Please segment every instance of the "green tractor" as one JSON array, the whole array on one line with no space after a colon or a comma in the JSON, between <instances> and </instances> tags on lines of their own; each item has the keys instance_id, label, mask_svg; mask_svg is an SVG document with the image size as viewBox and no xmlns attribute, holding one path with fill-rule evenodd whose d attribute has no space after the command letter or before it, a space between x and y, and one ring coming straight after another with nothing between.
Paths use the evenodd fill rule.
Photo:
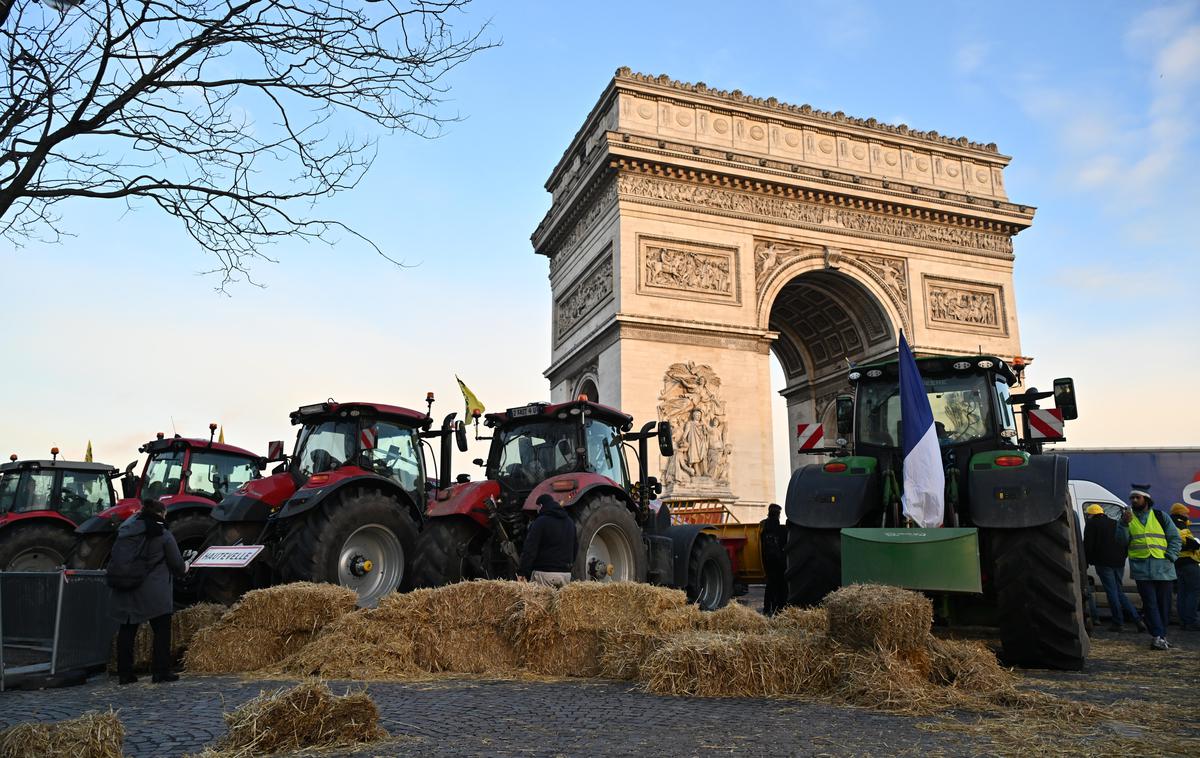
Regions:
<instances>
[{"instance_id":1,"label":"green tractor","mask_svg":"<svg viewBox=\"0 0 1200 758\"><path fill-rule=\"evenodd\" d=\"M838 586L872 581L922 591L932 597L938 624L998 627L1004 661L1014 665L1080 670L1090 650L1085 621L1085 568L1080 527L1069 499L1067 457L1041 453L1043 441L1060 441L1062 421L1077 417L1072 379L1055 380L1054 393L1029 390L1018 396L1009 393L1019 379L1012 366L996 356L920 357L917 362L931 408L945 472L945 511L940 528L918 528L902 512L903 461L900 417L899 364L896 359L851 368L849 378L854 395L837 399L838 447L819 451L831 455L827 463L803 466L794 472L786 494L788 595L791 605L814 605ZM1037 401L1054 395L1056 408L1040 409ZM1018 438L1018 415L1024 432Z\"/></svg>"}]
</instances>

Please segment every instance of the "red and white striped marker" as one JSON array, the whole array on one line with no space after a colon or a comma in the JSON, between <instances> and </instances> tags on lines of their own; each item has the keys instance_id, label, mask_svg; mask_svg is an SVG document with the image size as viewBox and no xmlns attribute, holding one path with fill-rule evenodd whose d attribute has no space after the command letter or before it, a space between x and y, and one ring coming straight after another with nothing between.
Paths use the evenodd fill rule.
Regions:
<instances>
[{"instance_id":1,"label":"red and white striped marker","mask_svg":"<svg viewBox=\"0 0 1200 758\"><path fill-rule=\"evenodd\" d=\"M372 450L376 447L377 439L377 430L373 427L365 427L360 432L360 445L363 450Z\"/></svg>"},{"instance_id":2,"label":"red and white striped marker","mask_svg":"<svg viewBox=\"0 0 1200 758\"><path fill-rule=\"evenodd\" d=\"M797 439L800 451L817 448L821 443L824 437L823 424L797 424Z\"/></svg>"},{"instance_id":3,"label":"red and white striped marker","mask_svg":"<svg viewBox=\"0 0 1200 758\"><path fill-rule=\"evenodd\" d=\"M268 460L280 460L283 456L283 441L273 441L269 443L268 452Z\"/></svg>"},{"instance_id":4,"label":"red and white striped marker","mask_svg":"<svg viewBox=\"0 0 1200 758\"><path fill-rule=\"evenodd\" d=\"M1030 438L1042 440L1065 440L1062 412L1058 409L1030 409L1026 411L1027 415Z\"/></svg>"}]
</instances>

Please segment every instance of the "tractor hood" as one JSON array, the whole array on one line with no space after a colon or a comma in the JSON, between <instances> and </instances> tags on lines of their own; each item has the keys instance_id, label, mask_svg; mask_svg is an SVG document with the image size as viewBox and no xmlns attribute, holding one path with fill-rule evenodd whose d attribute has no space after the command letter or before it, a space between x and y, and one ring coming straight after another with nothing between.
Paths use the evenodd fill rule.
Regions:
<instances>
[{"instance_id":1,"label":"tractor hood","mask_svg":"<svg viewBox=\"0 0 1200 758\"><path fill-rule=\"evenodd\" d=\"M438 493L435 497L430 499L427 506L427 516L432 518L459 515L466 515L485 525L488 520L488 515L483 503L488 497L498 498L500 494L499 484L492 480L481 480L456 484Z\"/></svg>"}]
</instances>

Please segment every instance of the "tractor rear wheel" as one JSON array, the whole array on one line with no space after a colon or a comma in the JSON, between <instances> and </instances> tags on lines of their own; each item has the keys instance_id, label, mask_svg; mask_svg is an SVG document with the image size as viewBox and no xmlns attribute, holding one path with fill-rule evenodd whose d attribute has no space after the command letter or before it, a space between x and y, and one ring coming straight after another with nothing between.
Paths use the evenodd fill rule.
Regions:
<instances>
[{"instance_id":1,"label":"tractor rear wheel","mask_svg":"<svg viewBox=\"0 0 1200 758\"><path fill-rule=\"evenodd\" d=\"M734 584L732 567L728 553L718 540L711 535L699 534L693 545L689 559L688 570L688 583L686 589L689 602L698 604L701 610L710 611L726 606L732 597Z\"/></svg>"},{"instance_id":2,"label":"tractor rear wheel","mask_svg":"<svg viewBox=\"0 0 1200 758\"><path fill-rule=\"evenodd\" d=\"M814 606L820 603L826 596L841 585L840 530L799 527L789 523L786 550L787 563L786 576L788 587L788 605L805 606Z\"/></svg>"},{"instance_id":3,"label":"tractor rear wheel","mask_svg":"<svg viewBox=\"0 0 1200 758\"><path fill-rule=\"evenodd\" d=\"M281 572L285 581L308 581L333 583L353 589L358 593L360 606L373 607L385 596L402 588L409 579L408 563L414 553L418 530L403 504L378 492L366 491L344 496L340 501L328 502L299 518L285 539Z\"/></svg>"},{"instance_id":4,"label":"tractor rear wheel","mask_svg":"<svg viewBox=\"0 0 1200 758\"><path fill-rule=\"evenodd\" d=\"M1054 522L1036 527L989 530L989 542L991 546L993 586L997 600L1003 655L1006 663L1066 670L1082 670L1088 653L1089 641L1085 628L1085 616L1078 559L1073 550L1075 546L1074 525L1068 508Z\"/></svg>"},{"instance_id":5,"label":"tractor rear wheel","mask_svg":"<svg viewBox=\"0 0 1200 758\"><path fill-rule=\"evenodd\" d=\"M486 538L485 530L475 522L465 518L442 518L429 521L418 538L413 563L413 586L418 587L436 587L472 579L487 578L480 550L482 541Z\"/></svg>"},{"instance_id":6,"label":"tractor rear wheel","mask_svg":"<svg viewBox=\"0 0 1200 758\"><path fill-rule=\"evenodd\" d=\"M72 552L67 561L68 568L82 570L97 570L106 568L115 540L115 532L103 534L89 534L78 538Z\"/></svg>"},{"instance_id":7,"label":"tractor rear wheel","mask_svg":"<svg viewBox=\"0 0 1200 758\"><path fill-rule=\"evenodd\" d=\"M206 538L216 522L207 514L193 511L168 519L167 525L175 539L181 555L185 562L194 560L202 553ZM176 577L173 584L174 590L174 601L177 608L194 604L201 599L200 586L197 573L189 571L183 577Z\"/></svg>"},{"instance_id":8,"label":"tractor rear wheel","mask_svg":"<svg viewBox=\"0 0 1200 758\"><path fill-rule=\"evenodd\" d=\"M620 581L644 582L647 574L647 555L638 523L624 503L609 495L600 495L589 500L573 512L578 538L578 549L572 574L573 580Z\"/></svg>"},{"instance_id":9,"label":"tractor rear wheel","mask_svg":"<svg viewBox=\"0 0 1200 758\"><path fill-rule=\"evenodd\" d=\"M9 571L52 571L65 565L67 557L74 546L74 536L67 528L43 523L24 526L20 525L7 527L0 538L0 570Z\"/></svg>"}]
</instances>

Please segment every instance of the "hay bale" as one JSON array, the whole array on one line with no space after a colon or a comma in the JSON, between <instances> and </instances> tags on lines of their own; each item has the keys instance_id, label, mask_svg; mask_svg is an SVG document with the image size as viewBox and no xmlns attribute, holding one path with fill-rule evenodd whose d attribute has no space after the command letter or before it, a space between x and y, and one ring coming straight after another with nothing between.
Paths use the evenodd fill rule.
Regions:
<instances>
[{"instance_id":1,"label":"hay bale","mask_svg":"<svg viewBox=\"0 0 1200 758\"><path fill-rule=\"evenodd\" d=\"M770 619L771 628L783 633L798 632L805 632L823 635L827 634L829 626L827 611L822 607L810 608L804 608L796 606L788 606Z\"/></svg>"},{"instance_id":2,"label":"hay bale","mask_svg":"<svg viewBox=\"0 0 1200 758\"><path fill-rule=\"evenodd\" d=\"M666 644L670 639L669 635L653 632L602 632L600 636L599 657L599 675L605 678L623 680L634 680L640 678L642 663L648 659L650 655Z\"/></svg>"},{"instance_id":3,"label":"hay bale","mask_svg":"<svg viewBox=\"0 0 1200 758\"><path fill-rule=\"evenodd\" d=\"M451 627L440 629L423 629L418 633L415 647L417 665L430 672L450 672L476 674L509 675L519 671L520 657L512 641L496 626L478 624L469 626Z\"/></svg>"},{"instance_id":4,"label":"hay bale","mask_svg":"<svg viewBox=\"0 0 1200 758\"><path fill-rule=\"evenodd\" d=\"M582 581L571 583L559 590L554 601L554 611L560 630L564 632L641 631L677 631L691 626L694 617L685 610L690 605L683 591L634 582L597 582Z\"/></svg>"},{"instance_id":5,"label":"hay bale","mask_svg":"<svg viewBox=\"0 0 1200 758\"><path fill-rule=\"evenodd\" d=\"M918 593L893 587L864 584L858 584L839 589L827 596L822 604L828 613L829 635L832 640L853 649L867 649L915 651L928 648L932 620L932 605L929 599Z\"/></svg>"},{"instance_id":6,"label":"hay bale","mask_svg":"<svg viewBox=\"0 0 1200 758\"><path fill-rule=\"evenodd\" d=\"M933 639L930 646L931 662L931 680L936 684L968 692L983 694L994 693L1012 689L1015 685L1015 678L1011 672L1000 665L995 656L986 646L976 641Z\"/></svg>"},{"instance_id":7,"label":"hay bale","mask_svg":"<svg viewBox=\"0 0 1200 758\"><path fill-rule=\"evenodd\" d=\"M110 709L107 713L90 712L73 719L51 723L24 723L13 726L0 732L0 758L119 758L123 755L122 748L124 728L116 713Z\"/></svg>"},{"instance_id":8,"label":"hay bale","mask_svg":"<svg viewBox=\"0 0 1200 758\"><path fill-rule=\"evenodd\" d=\"M305 646L285 657L267 672L301 677L314 676L333 679L379 680L384 679L408 679L425 673L417 664L416 646L409 629L392 625L387 617L381 617L378 610L360 610L344 616L328 625Z\"/></svg>"},{"instance_id":9,"label":"hay bale","mask_svg":"<svg viewBox=\"0 0 1200 758\"><path fill-rule=\"evenodd\" d=\"M283 637L297 633L314 634L327 624L356 608L357 596L353 590L328 583L296 582L247 592L226 614L222 622L228 625L267 630Z\"/></svg>"},{"instance_id":10,"label":"hay bale","mask_svg":"<svg viewBox=\"0 0 1200 758\"><path fill-rule=\"evenodd\" d=\"M640 668L640 675L649 691L658 694L710 697L763 697L820 693L826 689L830 668L824 664L827 645L823 639L814 635L766 633L720 633L698 632L675 637L651 654Z\"/></svg>"},{"instance_id":11,"label":"hay bale","mask_svg":"<svg viewBox=\"0 0 1200 758\"><path fill-rule=\"evenodd\" d=\"M928 715L939 711L945 702L930 681L928 654L923 651L908 651L903 655L883 650L861 650L834 645L827 652L826 665L832 674L829 694L836 700L846 704L898 713Z\"/></svg>"},{"instance_id":12,"label":"hay bale","mask_svg":"<svg viewBox=\"0 0 1200 758\"><path fill-rule=\"evenodd\" d=\"M307 681L293 687L264 692L224 717L229 733L216 744L217 750L242 755L260 755L313 748L350 747L387 738L388 734L379 724L379 714L374 702L366 692L357 692L335 697L326 684L316 681Z\"/></svg>"},{"instance_id":13,"label":"hay bale","mask_svg":"<svg viewBox=\"0 0 1200 758\"><path fill-rule=\"evenodd\" d=\"M171 620L171 652L173 659L177 661L181 659L195 634L201 629L211 626L219 621L227 609L223 605L210 603L201 603L183 609L174 613ZM152 644L153 636L148 624L141 624L138 629L134 645L134 669L138 672L150 671L152 667ZM116 641L114 637L108 668L110 672L117 672Z\"/></svg>"},{"instance_id":14,"label":"hay bale","mask_svg":"<svg viewBox=\"0 0 1200 758\"><path fill-rule=\"evenodd\" d=\"M698 628L705 631L733 633L740 632L752 632L759 633L766 632L771 625L769 619L751 608L737 603L732 603L716 611L698 614Z\"/></svg>"},{"instance_id":15,"label":"hay bale","mask_svg":"<svg viewBox=\"0 0 1200 758\"><path fill-rule=\"evenodd\" d=\"M300 634L282 636L265 629L248 628L218 624L197 632L185 654L184 661L186 670L198 673L234 673L256 671L279 662L292 650L298 649L309 642L310 635Z\"/></svg>"}]
</instances>

